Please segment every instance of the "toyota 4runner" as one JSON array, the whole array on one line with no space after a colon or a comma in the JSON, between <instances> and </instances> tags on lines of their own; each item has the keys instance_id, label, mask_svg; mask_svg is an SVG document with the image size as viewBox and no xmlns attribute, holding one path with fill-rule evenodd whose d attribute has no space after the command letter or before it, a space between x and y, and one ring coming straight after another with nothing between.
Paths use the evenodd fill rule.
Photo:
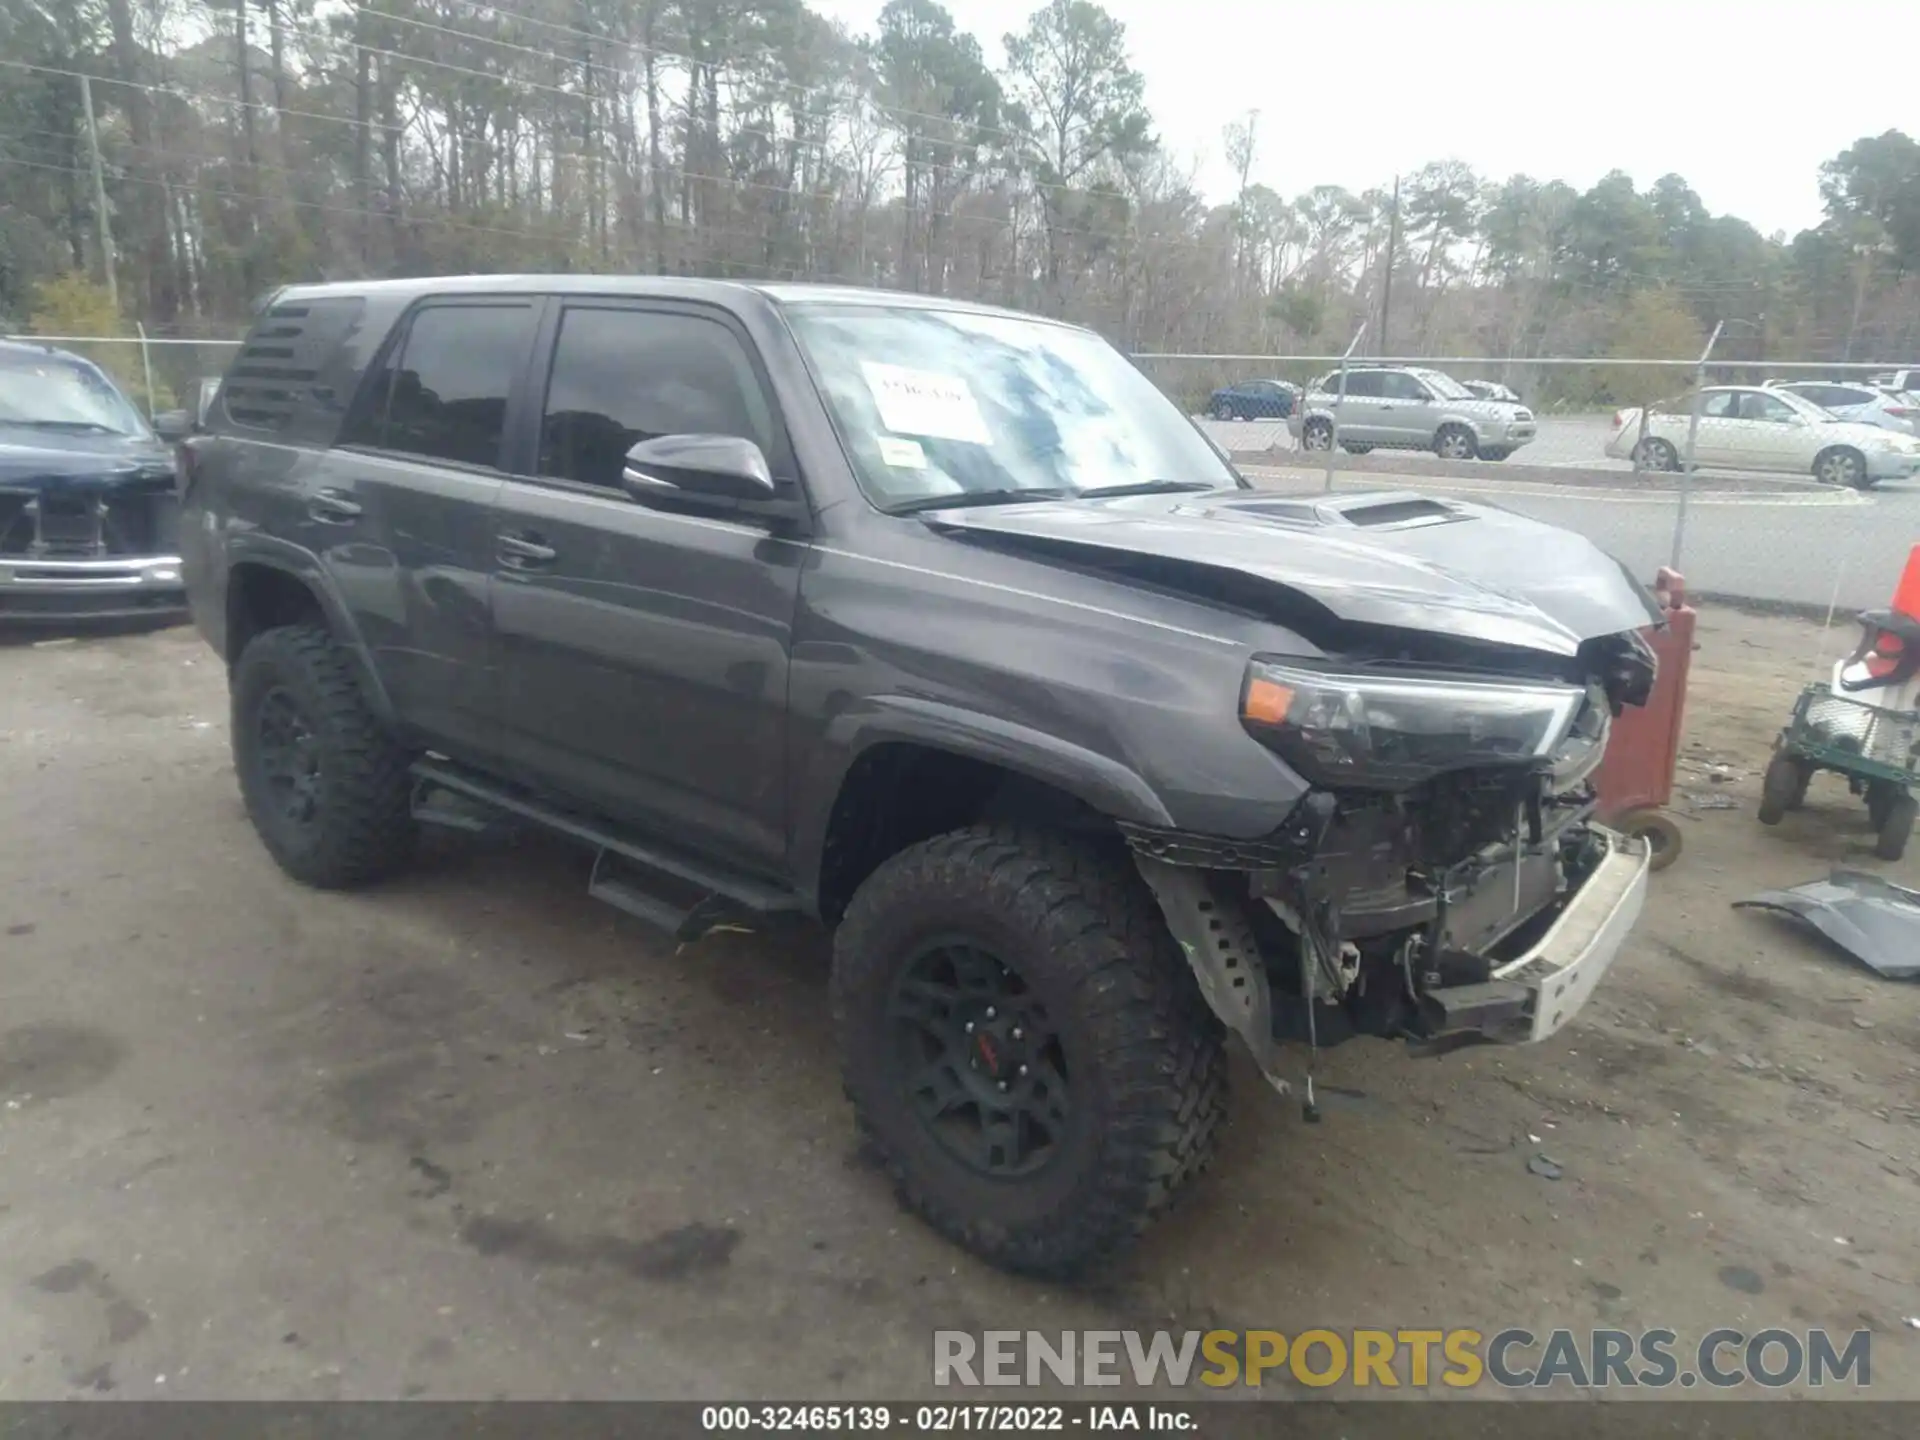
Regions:
<instances>
[{"instance_id":1,"label":"toyota 4runner","mask_svg":"<svg viewBox=\"0 0 1920 1440\"><path fill-rule=\"evenodd\" d=\"M1653 679L1651 596L1585 539L1493 509L1396 493L1302 500L1253 491L1192 424L1116 351L1085 329L940 300L851 290L670 279L491 277L295 287L267 303L183 462L183 550L194 619L231 671L233 761L252 824L286 873L316 887L371 883L405 863L417 826L533 822L581 842L594 856L589 892L687 938L789 912L835 927L831 999L847 1095L907 1205L992 1262L1039 1274L1075 1271L1134 1236L1209 1159L1223 1112L1227 1031L1284 1091L1283 1043L1540 1041L1568 1023L1614 958L1643 901L1647 851L1595 823L1590 781L1621 706L1643 704Z\"/></svg>"}]
</instances>

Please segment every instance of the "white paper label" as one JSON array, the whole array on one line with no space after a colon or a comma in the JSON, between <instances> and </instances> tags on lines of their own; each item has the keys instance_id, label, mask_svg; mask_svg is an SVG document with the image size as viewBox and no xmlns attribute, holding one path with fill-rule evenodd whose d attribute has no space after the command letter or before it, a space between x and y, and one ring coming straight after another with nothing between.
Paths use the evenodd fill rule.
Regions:
<instances>
[{"instance_id":1,"label":"white paper label","mask_svg":"<svg viewBox=\"0 0 1920 1440\"><path fill-rule=\"evenodd\" d=\"M889 435L878 436L878 449L883 462L891 467L904 469L923 470L927 465L925 453L921 445L916 441Z\"/></svg>"},{"instance_id":2,"label":"white paper label","mask_svg":"<svg viewBox=\"0 0 1920 1440\"><path fill-rule=\"evenodd\" d=\"M885 429L899 434L988 445L992 440L983 417L966 382L957 376L874 362L862 362L863 372Z\"/></svg>"}]
</instances>

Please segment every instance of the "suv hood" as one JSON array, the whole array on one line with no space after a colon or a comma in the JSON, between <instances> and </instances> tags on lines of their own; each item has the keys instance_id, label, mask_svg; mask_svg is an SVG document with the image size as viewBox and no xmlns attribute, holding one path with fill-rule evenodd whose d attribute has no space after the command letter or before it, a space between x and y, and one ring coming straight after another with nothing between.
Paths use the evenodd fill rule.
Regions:
<instances>
[{"instance_id":1,"label":"suv hood","mask_svg":"<svg viewBox=\"0 0 1920 1440\"><path fill-rule=\"evenodd\" d=\"M1581 536L1495 508L1394 491L1311 500L1227 490L1099 500L1095 498L928 512L920 517L938 531L1030 554L1091 562L1128 579L1127 556L1147 562L1131 570L1132 579L1210 599L1245 593L1248 580L1268 588L1282 604L1303 599L1340 621L1426 632L1571 656L1585 640L1657 624L1664 618L1654 598L1620 564Z\"/></svg>"}]
</instances>

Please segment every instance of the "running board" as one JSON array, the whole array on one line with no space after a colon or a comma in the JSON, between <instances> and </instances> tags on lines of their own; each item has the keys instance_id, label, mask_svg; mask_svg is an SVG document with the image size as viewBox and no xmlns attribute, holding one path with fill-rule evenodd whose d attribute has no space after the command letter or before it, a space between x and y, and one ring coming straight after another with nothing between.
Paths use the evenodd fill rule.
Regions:
<instances>
[{"instance_id":1,"label":"running board","mask_svg":"<svg viewBox=\"0 0 1920 1440\"><path fill-rule=\"evenodd\" d=\"M416 783L412 809L417 820L473 833L485 832L507 818L525 821L595 849L596 855L587 893L671 934L683 943L699 938L720 924L804 911L799 896L750 877L717 870L704 863L612 831L601 822L576 815L467 772L445 761L421 760L412 767Z\"/></svg>"}]
</instances>

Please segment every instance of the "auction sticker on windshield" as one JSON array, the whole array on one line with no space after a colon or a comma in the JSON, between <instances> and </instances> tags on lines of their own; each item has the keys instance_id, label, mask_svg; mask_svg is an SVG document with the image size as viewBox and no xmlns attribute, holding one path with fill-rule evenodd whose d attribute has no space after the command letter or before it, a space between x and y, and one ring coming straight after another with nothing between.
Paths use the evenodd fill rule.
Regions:
<instances>
[{"instance_id":1,"label":"auction sticker on windshield","mask_svg":"<svg viewBox=\"0 0 1920 1440\"><path fill-rule=\"evenodd\" d=\"M876 362L862 362L862 370L884 428L896 434L985 445L992 444L988 429L971 390L963 379L952 375Z\"/></svg>"}]
</instances>

